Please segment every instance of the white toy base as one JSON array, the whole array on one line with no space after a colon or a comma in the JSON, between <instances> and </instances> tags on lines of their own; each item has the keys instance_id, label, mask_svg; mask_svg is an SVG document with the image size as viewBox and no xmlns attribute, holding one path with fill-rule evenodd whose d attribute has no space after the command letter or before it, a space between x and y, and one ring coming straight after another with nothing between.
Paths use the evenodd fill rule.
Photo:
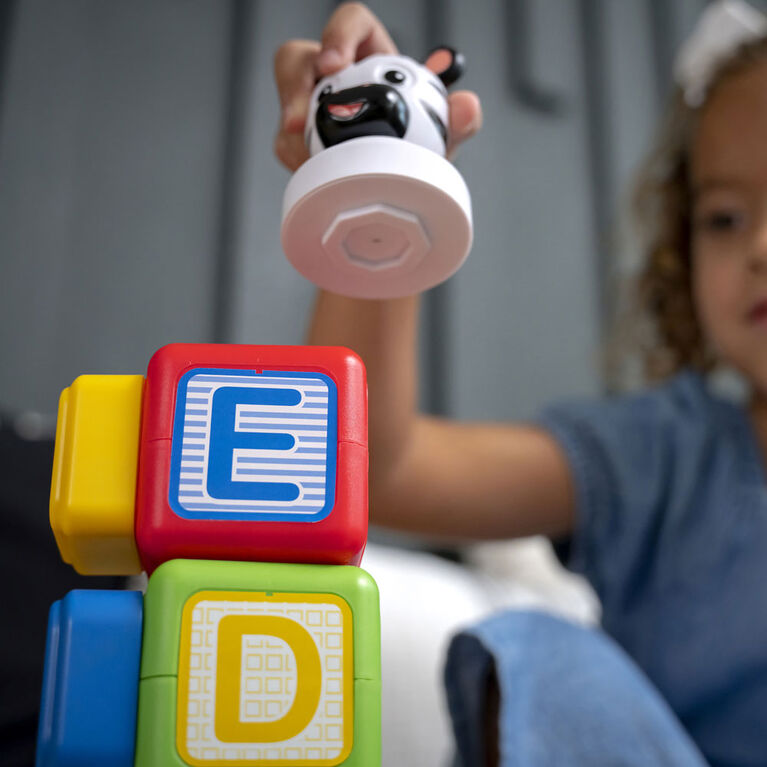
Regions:
<instances>
[{"instance_id":1,"label":"white toy base","mask_svg":"<svg viewBox=\"0 0 767 767\"><path fill-rule=\"evenodd\" d=\"M298 169L287 186L283 200L282 243L287 258L299 272L321 288L343 295L366 298L391 298L415 294L443 282L458 269L468 255L472 240L471 200L464 180L452 164L436 153L401 139L374 136L350 140L317 153Z\"/></svg>"}]
</instances>

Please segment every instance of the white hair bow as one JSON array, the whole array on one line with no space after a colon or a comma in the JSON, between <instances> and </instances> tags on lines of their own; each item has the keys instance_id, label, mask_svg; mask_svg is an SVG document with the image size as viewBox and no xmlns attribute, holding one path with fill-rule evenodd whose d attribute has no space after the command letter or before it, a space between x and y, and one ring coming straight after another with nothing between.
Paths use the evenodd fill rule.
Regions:
<instances>
[{"instance_id":1,"label":"white hair bow","mask_svg":"<svg viewBox=\"0 0 767 767\"><path fill-rule=\"evenodd\" d=\"M702 14L693 31L681 47L674 64L674 80L682 87L685 101L690 107L699 107L703 102L712 78L718 68L741 44L767 36L767 16L741 0L720 0L710 4Z\"/></svg>"}]
</instances>

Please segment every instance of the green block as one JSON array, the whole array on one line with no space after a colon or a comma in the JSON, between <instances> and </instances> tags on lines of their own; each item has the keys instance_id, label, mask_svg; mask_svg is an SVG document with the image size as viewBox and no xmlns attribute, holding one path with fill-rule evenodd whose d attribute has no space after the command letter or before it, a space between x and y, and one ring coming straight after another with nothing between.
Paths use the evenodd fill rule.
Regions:
<instances>
[{"instance_id":1,"label":"green block","mask_svg":"<svg viewBox=\"0 0 767 767\"><path fill-rule=\"evenodd\" d=\"M380 628L377 587L369 575L357 567L187 560L174 560L159 567L150 579L145 601L144 639L140 685L136 767L196 765L364 765L370 767L380 764Z\"/></svg>"},{"instance_id":2,"label":"green block","mask_svg":"<svg viewBox=\"0 0 767 767\"><path fill-rule=\"evenodd\" d=\"M140 684L135 767L187 767L187 763L180 758L176 749L174 737L168 735L175 732L176 719L175 714L177 686L175 677L166 677L142 680ZM382 750L381 735L381 681L357 680L355 684L354 703L354 741L352 751L343 763L343 767L380 767Z\"/></svg>"},{"instance_id":3,"label":"green block","mask_svg":"<svg viewBox=\"0 0 767 767\"><path fill-rule=\"evenodd\" d=\"M344 767L380 767L382 750L381 731L381 684L380 680L357 680L355 684L355 736L354 748L348 759L343 763Z\"/></svg>"},{"instance_id":4,"label":"green block","mask_svg":"<svg viewBox=\"0 0 767 767\"><path fill-rule=\"evenodd\" d=\"M139 698L135 760L134 767L186 767L186 763L181 760L175 747L176 705L177 682L175 677L159 677L150 679L141 680L139 687Z\"/></svg>"}]
</instances>

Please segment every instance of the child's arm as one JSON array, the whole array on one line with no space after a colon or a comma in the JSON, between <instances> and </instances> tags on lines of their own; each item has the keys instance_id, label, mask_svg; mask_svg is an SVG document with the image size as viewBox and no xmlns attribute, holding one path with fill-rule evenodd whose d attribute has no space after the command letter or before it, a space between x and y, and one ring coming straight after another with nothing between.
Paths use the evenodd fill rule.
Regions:
<instances>
[{"instance_id":1,"label":"child's arm","mask_svg":"<svg viewBox=\"0 0 767 767\"><path fill-rule=\"evenodd\" d=\"M416 350L418 297L376 301L348 298L320 291L309 335L309 343L349 346L361 356L368 371L369 393L371 514L375 523L436 536L475 538L504 538L536 534L563 535L571 529L574 502L569 466L557 443L545 431L530 427L489 423L471 424L417 414L417 363Z\"/></svg>"},{"instance_id":2,"label":"child's arm","mask_svg":"<svg viewBox=\"0 0 767 767\"><path fill-rule=\"evenodd\" d=\"M320 291L309 335L309 343L348 346L361 355L368 372L371 466L370 481L372 517L377 523L436 536L483 538L501 538L541 533L555 535L571 530L574 503L569 466L557 443L542 430L521 426L461 423L419 415L416 409L418 297L376 301L348 298ZM317 76L328 74L372 53L397 52L383 25L365 6L349 2L334 12L323 33L323 42L292 41L280 47L275 58L275 74L284 115L274 148L278 157L288 167L295 170L308 156L302 137L310 93ZM481 120L477 96L458 91L450 96L450 131L456 144L478 131Z\"/></svg>"}]
</instances>

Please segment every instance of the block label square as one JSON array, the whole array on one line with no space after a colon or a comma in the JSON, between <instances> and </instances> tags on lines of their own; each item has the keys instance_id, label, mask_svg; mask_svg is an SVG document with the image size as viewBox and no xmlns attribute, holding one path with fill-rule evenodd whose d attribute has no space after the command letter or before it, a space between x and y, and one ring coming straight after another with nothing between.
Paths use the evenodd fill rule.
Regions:
<instances>
[{"instance_id":1,"label":"block label square","mask_svg":"<svg viewBox=\"0 0 767 767\"><path fill-rule=\"evenodd\" d=\"M338 765L351 753L353 726L353 657L352 614L348 603L336 594L206 591L195 593L185 604L182 617L177 709L177 750L189 765Z\"/></svg>"},{"instance_id":2,"label":"block label square","mask_svg":"<svg viewBox=\"0 0 767 767\"><path fill-rule=\"evenodd\" d=\"M334 381L322 373L287 371L254 371L239 369L197 369L185 373L178 382L172 435L169 504L176 514L187 519L216 519L315 522L325 518L333 509L335 498L337 437L337 390Z\"/></svg>"}]
</instances>

